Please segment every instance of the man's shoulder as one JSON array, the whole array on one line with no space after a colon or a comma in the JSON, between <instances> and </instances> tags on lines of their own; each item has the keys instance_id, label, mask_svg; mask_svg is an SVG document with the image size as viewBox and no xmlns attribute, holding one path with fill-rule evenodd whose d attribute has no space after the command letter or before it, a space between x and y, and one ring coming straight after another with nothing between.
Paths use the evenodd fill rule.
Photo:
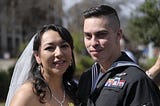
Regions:
<instances>
[{"instance_id":1,"label":"man's shoulder","mask_svg":"<svg viewBox=\"0 0 160 106\"><path fill-rule=\"evenodd\" d=\"M145 72L143 72L145 71L140 68L135 66L128 66L130 67L126 68L125 72L129 74L129 75L138 76L146 76Z\"/></svg>"},{"instance_id":2,"label":"man's shoulder","mask_svg":"<svg viewBox=\"0 0 160 106\"><path fill-rule=\"evenodd\" d=\"M126 78L128 81L135 82L145 80L149 80L148 76L145 74L144 70L140 69L139 67L131 66L129 67L127 67L124 71L126 74Z\"/></svg>"},{"instance_id":3,"label":"man's shoulder","mask_svg":"<svg viewBox=\"0 0 160 106\"><path fill-rule=\"evenodd\" d=\"M88 68L82 73L81 77L84 76L88 76L89 75L90 76L92 72L91 66L90 68Z\"/></svg>"}]
</instances>

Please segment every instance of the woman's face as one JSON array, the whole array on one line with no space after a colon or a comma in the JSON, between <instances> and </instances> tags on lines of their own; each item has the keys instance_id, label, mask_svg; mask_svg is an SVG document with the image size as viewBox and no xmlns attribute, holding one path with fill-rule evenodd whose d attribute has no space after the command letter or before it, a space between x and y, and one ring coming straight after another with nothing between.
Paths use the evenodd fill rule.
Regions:
<instances>
[{"instance_id":1,"label":"woman's face","mask_svg":"<svg viewBox=\"0 0 160 106\"><path fill-rule=\"evenodd\" d=\"M42 35L41 44L38 52L36 53L35 54L36 59L38 63L38 64L42 64L42 74L44 74L44 73L48 75L53 74L63 75L63 74L71 63L72 61L72 51L70 46L69 43L68 43L62 39L58 33L59 32L57 32L53 30L48 30Z\"/></svg>"}]
</instances>

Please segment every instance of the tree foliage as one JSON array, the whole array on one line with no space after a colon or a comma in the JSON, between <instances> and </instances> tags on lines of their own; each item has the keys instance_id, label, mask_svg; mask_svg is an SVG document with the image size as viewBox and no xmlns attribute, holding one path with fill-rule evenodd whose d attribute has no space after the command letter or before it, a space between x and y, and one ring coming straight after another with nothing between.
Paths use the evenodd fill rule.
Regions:
<instances>
[{"instance_id":1,"label":"tree foliage","mask_svg":"<svg viewBox=\"0 0 160 106\"><path fill-rule=\"evenodd\" d=\"M72 36L74 40L74 52L76 63L76 73L75 73L78 78L80 74L85 70L90 67L93 62L93 61L90 57L85 47L83 40L83 33L82 33L74 32L76 33L72 33Z\"/></svg>"},{"instance_id":2,"label":"tree foliage","mask_svg":"<svg viewBox=\"0 0 160 106\"><path fill-rule=\"evenodd\" d=\"M160 32L159 34L160 28L160 1L156 0L147 0L143 3L145 4L142 4L138 10L138 15L137 13L134 17L133 15L132 17L129 21L129 23L127 27L127 31L128 35L130 35L131 38L138 43L143 44L147 44L152 41L153 43L154 41L155 46L160 46Z\"/></svg>"}]
</instances>

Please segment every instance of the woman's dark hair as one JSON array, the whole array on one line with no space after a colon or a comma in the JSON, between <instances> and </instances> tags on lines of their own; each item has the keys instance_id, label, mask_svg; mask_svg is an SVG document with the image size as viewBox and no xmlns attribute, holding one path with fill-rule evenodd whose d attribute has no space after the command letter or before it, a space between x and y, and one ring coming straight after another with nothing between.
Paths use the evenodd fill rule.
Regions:
<instances>
[{"instance_id":1,"label":"woman's dark hair","mask_svg":"<svg viewBox=\"0 0 160 106\"><path fill-rule=\"evenodd\" d=\"M41 40L44 33L45 32L49 30L52 30L58 32L61 38L68 43L69 43L70 46L72 50L72 63L67 69L63 76L63 82L66 93L74 100L74 97L72 93L69 93L73 91L68 91L73 88L68 89L68 85L69 86L74 84L72 78L73 80L73 77L75 69L75 61L73 53L73 48L74 48L73 44L73 40L71 35L67 29L61 26L53 24L48 24L50 25L46 25L41 28L37 33L35 37L33 47L33 51L38 51L41 45ZM31 71L31 75L34 81L33 82L34 88L34 92L38 97L39 95L39 100L41 103L45 103L46 102L45 99L47 91L49 91L51 94L51 90L46 82L38 68L39 64L36 61L35 57L33 55L32 60L32 67L30 73Z\"/></svg>"}]
</instances>

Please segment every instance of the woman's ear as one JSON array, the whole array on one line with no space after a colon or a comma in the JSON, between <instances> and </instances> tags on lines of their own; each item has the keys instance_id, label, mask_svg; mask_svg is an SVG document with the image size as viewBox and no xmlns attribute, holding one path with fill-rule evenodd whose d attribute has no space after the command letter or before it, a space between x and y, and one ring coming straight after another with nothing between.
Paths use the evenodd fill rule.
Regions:
<instances>
[{"instance_id":1,"label":"woman's ear","mask_svg":"<svg viewBox=\"0 0 160 106\"><path fill-rule=\"evenodd\" d=\"M40 56L38 52L39 51L34 51L34 56L38 64L41 64L41 61Z\"/></svg>"}]
</instances>

